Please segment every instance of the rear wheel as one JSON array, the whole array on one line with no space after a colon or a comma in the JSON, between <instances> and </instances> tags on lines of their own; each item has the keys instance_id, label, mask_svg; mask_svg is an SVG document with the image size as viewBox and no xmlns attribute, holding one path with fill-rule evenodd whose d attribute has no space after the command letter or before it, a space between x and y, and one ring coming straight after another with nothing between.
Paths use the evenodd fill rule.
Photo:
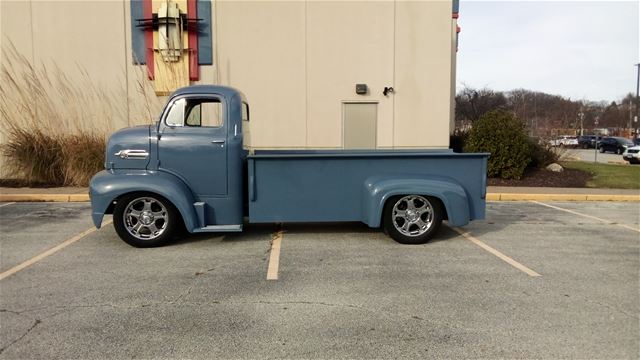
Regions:
<instances>
[{"instance_id":1,"label":"rear wheel","mask_svg":"<svg viewBox=\"0 0 640 360\"><path fill-rule=\"evenodd\" d=\"M622 148L618 148L616 152L619 156L620 155L623 153L623 149Z\"/></svg>"},{"instance_id":2,"label":"rear wheel","mask_svg":"<svg viewBox=\"0 0 640 360\"><path fill-rule=\"evenodd\" d=\"M599 149L600 154L601 153L604 153L605 151L604 147L601 146Z\"/></svg>"},{"instance_id":3,"label":"rear wheel","mask_svg":"<svg viewBox=\"0 0 640 360\"><path fill-rule=\"evenodd\" d=\"M135 247L154 247L166 244L176 233L180 228L180 217L178 212L172 204L167 200L159 195L146 193L139 193L125 196L117 201L113 215L114 226L116 231L122 240Z\"/></svg>"},{"instance_id":4,"label":"rear wheel","mask_svg":"<svg viewBox=\"0 0 640 360\"><path fill-rule=\"evenodd\" d=\"M443 217L443 208L439 199L433 197L418 195L409 195L405 196L395 196L389 199L386 203L383 214L384 226L386 232L396 241L403 244L423 244L430 240L437 232L441 225Z\"/></svg>"}]
</instances>

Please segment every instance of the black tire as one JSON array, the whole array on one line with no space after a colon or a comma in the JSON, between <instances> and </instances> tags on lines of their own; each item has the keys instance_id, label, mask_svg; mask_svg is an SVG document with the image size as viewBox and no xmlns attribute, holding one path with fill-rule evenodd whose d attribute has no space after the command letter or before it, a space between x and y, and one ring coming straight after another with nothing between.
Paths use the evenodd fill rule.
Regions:
<instances>
[{"instance_id":1,"label":"black tire","mask_svg":"<svg viewBox=\"0 0 640 360\"><path fill-rule=\"evenodd\" d=\"M623 153L623 149L619 148L616 150L616 154L621 155Z\"/></svg>"},{"instance_id":2,"label":"black tire","mask_svg":"<svg viewBox=\"0 0 640 360\"><path fill-rule=\"evenodd\" d=\"M601 146L599 149L600 154L601 153L605 153L605 151L604 147Z\"/></svg>"},{"instance_id":3,"label":"black tire","mask_svg":"<svg viewBox=\"0 0 640 360\"><path fill-rule=\"evenodd\" d=\"M132 193L124 196L117 200L113 214L113 223L116 231L120 238L128 244L135 247L144 248L161 246L166 244L174 238L179 232L182 227L182 219L179 213L173 204L163 197L152 193ZM141 224L138 227L138 236L134 236L136 224ZM134 210L141 213L138 217L132 215ZM150 212L144 220L139 219L145 217L145 211ZM164 214L163 217L158 216L154 218L153 214ZM151 226L158 229L158 233L152 231ZM149 202L149 210L145 210L147 205ZM146 226L144 222L150 222ZM140 203L142 203L142 208L140 208ZM142 228L147 229L144 232Z\"/></svg>"},{"instance_id":4,"label":"black tire","mask_svg":"<svg viewBox=\"0 0 640 360\"><path fill-rule=\"evenodd\" d=\"M438 231L442 223L444 215L444 208L440 200L434 197L419 195L408 195L404 196L394 196L388 199L383 210L383 221L384 229L388 234L392 238L399 243L404 244L423 244L429 241ZM394 208L398 209L401 201L409 201L405 199L414 197L413 203L419 205L423 198L426 202L426 207L430 207L433 213L427 228L422 231L419 226L415 224L410 225L407 229L408 232L413 226L417 227L416 234L412 235L403 234L395 225L402 225L397 222L400 217L394 218ZM424 222L429 216L426 212L415 216ZM426 214L427 218L424 217Z\"/></svg>"}]
</instances>

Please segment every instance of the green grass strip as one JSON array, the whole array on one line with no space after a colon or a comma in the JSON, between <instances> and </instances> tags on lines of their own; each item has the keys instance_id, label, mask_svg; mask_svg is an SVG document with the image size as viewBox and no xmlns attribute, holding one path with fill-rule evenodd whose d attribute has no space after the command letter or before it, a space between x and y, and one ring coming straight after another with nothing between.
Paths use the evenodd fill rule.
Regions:
<instances>
[{"instance_id":1,"label":"green grass strip","mask_svg":"<svg viewBox=\"0 0 640 360\"><path fill-rule=\"evenodd\" d=\"M640 189L640 165L621 165L597 163L577 161L560 162L563 167L582 171L590 173L593 177L586 185L592 188L606 188L629 189Z\"/></svg>"}]
</instances>

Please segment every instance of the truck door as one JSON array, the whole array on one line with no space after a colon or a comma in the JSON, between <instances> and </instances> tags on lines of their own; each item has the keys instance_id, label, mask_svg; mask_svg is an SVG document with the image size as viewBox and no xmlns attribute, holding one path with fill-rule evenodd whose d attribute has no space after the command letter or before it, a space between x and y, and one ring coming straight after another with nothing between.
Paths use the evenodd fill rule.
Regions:
<instances>
[{"instance_id":1,"label":"truck door","mask_svg":"<svg viewBox=\"0 0 640 360\"><path fill-rule=\"evenodd\" d=\"M225 103L222 97L208 96L187 96L176 98L167 106L160 123L160 135L158 143L159 170L171 173L181 178L192 190L198 197L222 197L228 195L227 172L227 157Z\"/></svg>"}]
</instances>

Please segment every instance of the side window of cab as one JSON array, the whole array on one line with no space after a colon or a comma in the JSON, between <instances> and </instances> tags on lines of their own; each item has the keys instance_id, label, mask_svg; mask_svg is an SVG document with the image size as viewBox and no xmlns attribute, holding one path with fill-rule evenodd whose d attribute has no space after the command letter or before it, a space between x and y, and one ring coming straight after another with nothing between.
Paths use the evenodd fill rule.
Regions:
<instances>
[{"instance_id":1,"label":"side window of cab","mask_svg":"<svg viewBox=\"0 0 640 360\"><path fill-rule=\"evenodd\" d=\"M174 127L201 127L214 128L223 126L223 107L220 98L182 98L174 101L165 119L166 125Z\"/></svg>"}]
</instances>

